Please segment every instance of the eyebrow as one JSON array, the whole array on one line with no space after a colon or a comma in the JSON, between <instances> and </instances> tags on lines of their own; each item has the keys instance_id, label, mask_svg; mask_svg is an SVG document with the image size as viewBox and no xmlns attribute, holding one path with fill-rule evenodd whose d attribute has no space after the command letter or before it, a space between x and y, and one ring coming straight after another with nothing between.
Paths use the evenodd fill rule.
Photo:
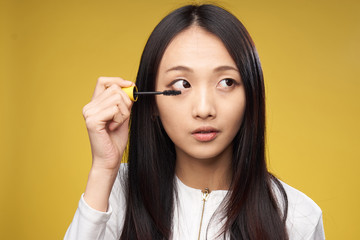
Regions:
<instances>
[{"instance_id":1,"label":"eyebrow","mask_svg":"<svg viewBox=\"0 0 360 240\"><path fill-rule=\"evenodd\" d=\"M214 69L214 72L219 72L229 70L235 70L233 71L239 72L239 70L235 67L227 65L223 65L225 66L220 66Z\"/></svg>"},{"instance_id":2,"label":"eyebrow","mask_svg":"<svg viewBox=\"0 0 360 240\"><path fill-rule=\"evenodd\" d=\"M172 71L181 71L192 72L194 71L190 68L185 66L178 65L180 66L177 66L170 68L166 70L166 73Z\"/></svg>"},{"instance_id":3,"label":"eyebrow","mask_svg":"<svg viewBox=\"0 0 360 240\"><path fill-rule=\"evenodd\" d=\"M166 70L166 73L172 71L179 71L194 72L193 69L190 68L185 66L180 65L178 66L172 67ZM219 72L229 70L233 70L237 72L239 72L239 70L235 67L228 65L222 65L224 66L220 66L214 69L214 72Z\"/></svg>"}]
</instances>

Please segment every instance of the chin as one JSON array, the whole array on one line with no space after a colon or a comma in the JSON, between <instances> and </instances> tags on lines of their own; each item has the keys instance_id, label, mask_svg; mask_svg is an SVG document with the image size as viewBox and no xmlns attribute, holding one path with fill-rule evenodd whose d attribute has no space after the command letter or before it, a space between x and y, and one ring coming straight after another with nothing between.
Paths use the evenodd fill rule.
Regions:
<instances>
[{"instance_id":1,"label":"chin","mask_svg":"<svg viewBox=\"0 0 360 240\"><path fill-rule=\"evenodd\" d=\"M223 157L224 151L210 151L206 149L204 149L202 150L190 153L187 153L187 155L191 158L203 161L208 161L212 162L217 160Z\"/></svg>"}]
</instances>

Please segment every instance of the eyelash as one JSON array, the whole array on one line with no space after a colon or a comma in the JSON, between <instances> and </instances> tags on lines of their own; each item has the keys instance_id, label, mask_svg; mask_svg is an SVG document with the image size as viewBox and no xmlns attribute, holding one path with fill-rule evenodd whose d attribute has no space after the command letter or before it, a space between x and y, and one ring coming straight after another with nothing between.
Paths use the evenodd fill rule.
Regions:
<instances>
[{"instance_id":1,"label":"eyelash","mask_svg":"<svg viewBox=\"0 0 360 240\"><path fill-rule=\"evenodd\" d=\"M185 89L191 87L191 85L187 80L181 79L176 79L178 80L174 80L170 85L176 89L180 89L178 90L182 89ZM188 85L189 83L189 87L186 87L183 85L184 88L179 88L179 85L177 88L176 85L177 84L182 81L183 81L187 83Z\"/></svg>"},{"instance_id":2,"label":"eyelash","mask_svg":"<svg viewBox=\"0 0 360 240\"><path fill-rule=\"evenodd\" d=\"M171 86L175 89L179 89L177 90L189 88L191 87L191 85L187 80L183 79L176 79L178 80L174 80L170 85ZM227 86L219 86L222 88L229 88L234 86L235 85L239 85L239 83L235 80L231 78L225 78L220 81L219 81L218 85L220 85L222 81L223 82L228 81L230 80L231 84L230 86L225 83ZM176 87L176 84L180 84L178 83L182 81L183 81L182 87ZM188 86L184 86L184 82L186 84L188 84Z\"/></svg>"},{"instance_id":3,"label":"eyelash","mask_svg":"<svg viewBox=\"0 0 360 240\"><path fill-rule=\"evenodd\" d=\"M222 82L226 82L226 80L230 80L231 84L230 86L225 83L227 86L224 86L224 88L233 87L233 86L238 84L236 80L229 78L224 78L226 79L222 79L218 84L219 86L221 83Z\"/></svg>"}]
</instances>

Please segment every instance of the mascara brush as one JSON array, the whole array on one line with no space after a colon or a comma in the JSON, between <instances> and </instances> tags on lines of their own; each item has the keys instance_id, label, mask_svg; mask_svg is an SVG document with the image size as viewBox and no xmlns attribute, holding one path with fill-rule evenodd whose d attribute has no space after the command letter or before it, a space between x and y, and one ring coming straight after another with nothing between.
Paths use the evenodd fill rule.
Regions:
<instances>
[{"instance_id":1,"label":"mascara brush","mask_svg":"<svg viewBox=\"0 0 360 240\"><path fill-rule=\"evenodd\" d=\"M122 88L122 89L129 97L133 102L136 102L138 98L139 95L158 95L173 96L181 94L181 91L171 90L160 91L144 92L138 92L138 90L136 86L130 86L132 87Z\"/></svg>"}]
</instances>

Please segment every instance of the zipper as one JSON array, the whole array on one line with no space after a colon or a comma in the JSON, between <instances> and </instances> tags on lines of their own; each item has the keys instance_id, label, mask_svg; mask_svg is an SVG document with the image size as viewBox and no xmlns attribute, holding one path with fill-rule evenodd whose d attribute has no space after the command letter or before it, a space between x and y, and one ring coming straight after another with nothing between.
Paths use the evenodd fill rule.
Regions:
<instances>
[{"instance_id":1,"label":"zipper","mask_svg":"<svg viewBox=\"0 0 360 240\"><path fill-rule=\"evenodd\" d=\"M202 198L203 204L201 217L199 229L198 240L200 240L201 231L203 218L205 206L205 204L209 197L210 192L208 188L205 188L203 192L202 193Z\"/></svg>"}]
</instances>

